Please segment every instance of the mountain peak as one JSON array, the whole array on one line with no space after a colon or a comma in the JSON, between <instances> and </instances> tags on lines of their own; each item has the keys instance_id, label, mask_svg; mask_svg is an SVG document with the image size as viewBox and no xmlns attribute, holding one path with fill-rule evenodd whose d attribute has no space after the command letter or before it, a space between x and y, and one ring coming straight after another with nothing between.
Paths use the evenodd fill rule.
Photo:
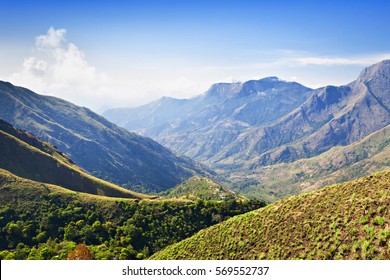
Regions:
<instances>
[{"instance_id":1,"label":"mountain peak","mask_svg":"<svg viewBox=\"0 0 390 280\"><path fill-rule=\"evenodd\" d=\"M268 90L274 90L282 88L287 86L287 84L293 84L302 88L305 87L294 82L289 82L281 79L275 76L271 76L256 80L250 80L243 83L242 82L228 83L221 83L213 84L210 88L205 94L208 97L227 98L244 97L253 94L258 94Z\"/></svg>"},{"instance_id":2,"label":"mountain peak","mask_svg":"<svg viewBox=\"0 0 390 280\"><path fill-rule=\"evenodd\" d=\"M275 82L280 81L284 81L279 78L275 76L271 76L269 77L265 77L265 78L258 80L261 81L273 81Z\"/></svg>"},{"instance_id":3,"label":"mountain peak","mask_svg":"<svg viewBox=\"0 0 390 280\"><path fill-rule=\"evenodd\" d=\"M390 60L384 60L382 61L377 63L364 69L360 74L357 80L357 81L362 82L366 82L371 80L376 77L381 76L390 76Z\"/></svg>"},{"instance_id":4,"label":"mountain peak","mask_svg":"<svg viewBox=\"0 0 390 280\"><path fill-rule=\"evenodd\" d=\"M212 85L206 93L207 97L229 97L233 96L239 92L242 88L242 83L240 82L236 82L238 83L217 83Z\"/></svg>"}]
</instances>

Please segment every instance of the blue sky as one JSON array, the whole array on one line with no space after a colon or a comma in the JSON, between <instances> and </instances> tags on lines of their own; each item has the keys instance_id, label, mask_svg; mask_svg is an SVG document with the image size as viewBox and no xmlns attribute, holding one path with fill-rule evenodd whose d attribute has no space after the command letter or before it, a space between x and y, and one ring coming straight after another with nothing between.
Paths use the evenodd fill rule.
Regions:
<instances>
[{"instance_id":1,"label":"blue sky","mask_svg":"<svg viewBox=\"0 0 390 280\"><path fill-rule=\"evenodd\" d=\"M184 98L203 93L212 83L221 82L243 81L271 76L277 76L286 80L293 80L312 87L346 84L354 80L362 69L371 64L390 57L390 1L265 1L42 1L0 1L1 6L0 13L0 78L45 94L58 96L78 104L97 110L103 107L135 106L165 95Z\"/></svg>"}]
</instances>

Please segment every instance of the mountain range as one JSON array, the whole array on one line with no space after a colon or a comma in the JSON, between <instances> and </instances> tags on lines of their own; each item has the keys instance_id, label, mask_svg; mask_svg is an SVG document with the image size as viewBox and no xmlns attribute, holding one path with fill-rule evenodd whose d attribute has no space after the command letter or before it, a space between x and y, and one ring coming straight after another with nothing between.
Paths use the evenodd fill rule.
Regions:
<instances>
[{"instance_id":1,"label":"mountain range","mask_svg":"<svg viewBox=\"0 0 390 280\"><path fill-rule=\"evenodd\" d=\"M390 124L390 60L385 60L363 70L355 81L343 86L328 86L313 90L294 82L287 82L274 77L242 83L227 83L215 84L205 93L194 98L181 100L169 98L164 98L140 107L129 109L112 109L105 112L104 116L128 129L149 137L172 149L208 165L235 185L237 190L255 193L272 201L289 194L302 192L305 188L302 182L294 186L285 185L281 182L276 182L274 176L262 176L265 167L274 167L280 164L296 163L300 160L311 159L319 159L317 166L329 156L317 157L336 147L346 147L350 150L359 146L350 146L379 131ZM386 136L382 136L384 141L377 141L376 151L384 154L381 169L389 167ZM343 168L376 155L369 152L352 160L344 160ZM305 174L306 170L301 168L283 170L288 174ZM337 163L332 170L336 182L344 180L341 172L335 174ZM360 172L354 172L351 179L368 174L362 168ZM329 175L328 171L312 177L313 180Z\"/></svg>"},{"instance_id":2,"label":"mountain range","mask_svg":"<svg viewBox=\"0 0 390 280\"><path fill-rule=\"evenodd\" d=\"M202 162L178 155L149 138L128 131L87 109L54 97L44 96L6 82L0 83L0 259L65 259L76 254L81 242L91 259L143 259L152 255L151 259L390 259L389 211L390 191L390 59L364 69L356 80L345 86L329 86L313 90L293 82L287 82L274 77L242 83L226 83L213 85L206 93L190 99L164 98L143 106L131 109L112 109L104 115L123 126L154 138L175 150ZM141 194L121 187L162 195L168 198ZM267 207L264 202L248 199L241 194L271 202ZM223 176L222 185L211 180ZM203 164L207 164L216 170L217 174Z\"/></svg>"},{"instance_id":3,"label":"mountain range","mask_svg":"<svg viewBox=\"0 0 390 280\"><path fill-rule=\"evenodd\" d=\"M130 189L146 192L153 192L163 191L176 185L197 174L209 174L208 169L188 158L179 156L149 138L139 136L115 125L99 115L86 108L78 106L64 100L55 97L39 95L25 88L15 86L7 82L0 82L0 118L11 124L15 127L31 133L40 139L48 142L63 152L79 166L91 174L101 179L115 183Z\"/></svg>"},{"instance_id":4,"label":"mountain range","mask_svg":"<svg viewBox=\"0 0 390 280\"><path fill-rule=\"evenodd\" d=\"M299 193L331 183L339 182L363 176L369 172L383 170L389 167L387 127L390 123L390 61L386 60L364 69L356 80L347 85L338 87L330 86L313 90L294 82L288 82L272 77L240 83L223 83L212 85L207 92L194 98L181 100L166 97L140 107L129 109L123 108L106 111L103 115L119 125L113 124L103 117L86 108L78 106L61 99L37 94L27 89L0 81L0 117L14 126L30 133L56 147L79 166L92 175L130 189L146 193L166 191L197 174L208 177L214 177L212 169L228 182L226 186L248 196L274 201L287 195ZM356 144L367 140L370 144ZM285 175L275 177L272 172ZM141 136L127 130L146 135ZM335 164L335 157L341 162ZM326 170L321 166L329 166ZM159 144L148 137L154 138Z\"/></svg>"},{"instance_id":5,"label":"mountain range","mask_svg":"<svg viewBox=\"0 0 390 280\"><path fill-rule=\"evenodd\" d=\"M102 113L105 117L123 127L154 139L166 146L192 158L206 162L210 162L238 139L242 132L251 127L271 123L300 106L310 95L311 90L297 83L291 83L280 80L274 76L259 80L254 80L243 83L221 83L213 85L206 93L191 99L183 100L165 97L144 106L129 109L125 108L112 109Z\"/></svg>"}]
</instances>

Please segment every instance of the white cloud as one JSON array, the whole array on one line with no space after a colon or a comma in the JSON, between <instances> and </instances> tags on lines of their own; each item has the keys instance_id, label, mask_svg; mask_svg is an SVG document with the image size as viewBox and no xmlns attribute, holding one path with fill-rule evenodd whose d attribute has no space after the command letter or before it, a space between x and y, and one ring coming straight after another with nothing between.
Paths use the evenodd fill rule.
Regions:
<instances>
[{"instance_id":1,"label":"white cloud","mask_svg":"<svg viewBox=\"0 0 390 280\"><path fill-rule=\"evenodd\" d=\"M373 64L381 61L390 58L390 53L383 54L376 54L367 56L345 57L325 57L317 56L319 57L312 56L304 57L300 57L292 59L292 62L297 62L303 65L322 65L326 66L341 65L347 66L348 65L364 66Z\"/></svg>"},{"instance_id":2,"label":"white cloud","mask_svg":"<svg viewBox=\"0 0 390 280\"><path fill-rule=\"evenodd\" d=\"M55 29L51 27L46 34L37 36L35 40L33 55L25 58L20 70L12 74L9 80L16 85L26 87L40 94L56 96L72 102L98 111L102 108L113 107L123 107L136 106L157 99L164 95L182 98L202 93L204 90L196 79L190 78L192 72L182 73L178 70L156 68L152 69L128 66L124 69L112 72L110 77L106 73L99 71L88 62L84 52L75 44L66 40L66 29Z\"/></svg>"},{"instance_id":3,"label":"white cloud","mask_svg":"<svg viewBox=\"0 0 390 280\"><path fill-rule=\"evenodd\" d=\"M47 49L55 49L61 47L62 44L66 42L65 37L66 30L64 29L60 29L56 30L52 27L50 27L50 28L47 33L48 34L37 36L36 39L36 47L37 47L44 50Z\"/></svg>"},{"instance_id":4,"label":"white cloud","mask_svg":"<svg viewBox=\"0 0 390 280\"><path fill-rule=\"evenodd\" d=\"M104 72L98 70L88 61L84 52L75 44L66 40L67 29L56 29L52 27L45 34L35 37L35 44L31 55L25 58L19 70L14 73L8 78L12 83L29 88L41 94L53 95L86 107L96 110L104 106L113 107L126 107L139 105L156 99L164 95L180 98L184 98L203 93L214 83L221 82L230 82L234 80L246 81L252 79L259 79L268 76L277 76L283 79L295 81L314 88L320 86L331 84L339 85L351 82L363 68L379 61L390 58L390 53L355 56L323 56L302 51L286 50L276 50L257 52L238 63L230 65L225 63L208 65L195 63L195 66L179 64L169 61L163 63L153 62L152 67L143 65L142 52L139 56L140 60L131 58L134 54L122 58L115 54L109 53L115 63L106 65L104 70L109 72L110 76Z\"/></svg>"},{"instance_id":5,"label":"white cloud","mask_svg":"<svg viewBox=\"0 0 390 280\"><path fill-rule=\"evenodd\" d=\"M34 57L30 57L25 59L23 65L23 69L28 73L33 74L31 75L41 76L45 74L47 69L47 64L46 62L42 60L38 60L38 59Z\"/></svg>"},{"instance_id":6,"label":"white cloud","mask_svg":"<svg viewBox=\"0 0 390 280\"><path fill-rule=\"evenodd\" d=\"M12 74L10 79L13 83L30 88L40 93L57 96L81 105L93 108L100 105L110 94L111 88L113 84L105 73L99 72L88 63L83 52L74 43L68 43L65 37L66 33L66 29L55 29L51 27L46 34L37 36L35 42L34 55L25 59L21 68L17 73Z\"/></svg>"}]
</instances>

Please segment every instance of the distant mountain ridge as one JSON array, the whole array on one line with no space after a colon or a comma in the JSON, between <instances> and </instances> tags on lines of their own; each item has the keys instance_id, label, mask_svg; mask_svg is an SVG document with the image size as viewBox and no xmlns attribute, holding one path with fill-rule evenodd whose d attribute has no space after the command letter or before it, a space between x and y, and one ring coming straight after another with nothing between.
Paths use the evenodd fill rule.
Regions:
<instances>
[{"instance_id":1,"label":"distant mountain ridge","mask_svg":"<svg viewBox=\"0 0 390 280\"><path fill-rule=\"evenodd\" d=\"M334 183L368 174L362 167L365 163L371 172L383 170L390 167L388 160L388 150L382 147L387 143L383 133L379 134L383 143L375 141L374 149L378 154L368 151L363 156L361 146L354 144L387 127L390 123L390 60L384 60L363 70L354 82L341 86L328 86L312 90L296 83L285 82L275 77L241 83L227 83L215 84L204 94L191 99L180 100L164 98L140 107L131 109L115 109L102 113L111 120L121 119L122 126L151 137L170 148L209 165L220 174L230 179L237 191L244 191L244 195L261 194L261 198L272 201L283 196L304 191L306 187L298 185L305 182L291 177L292 170L298 174L305 174L304 164L297 170L299 160L312 159L309 166L319 166L315 161L331 166L329 172L319 168L320 172L311 172L311 183L317 186L323 186L327 174ZM352 158L340 160L345 165L329 164L332 156L342 158L341 154L331 152L323 157L317 157L338 146L345 147L350 155L360 155L359 159ZM262 167L267 167L271 170L286 172L289 182L266 175L268 171ZM349 170L351 176L343 175ZM282 169L278 164L286 164ZM366 140L372 142L373 137Z\"/></svg>"},{"instance_id":2,"label":"distant mountain ridge","mask_svg":"<svg viewBox=\"0 0 390 280\"><path fill-rule=\"evenodd\" d=\"M272 122L301 105L310 95L311 89L294 82L285 82L273 76L259 80L254 80L243 83L221 83L212 85L207 92L194 98L181 100L165 97L141 107L130 109L114 109L106 111L102 114L109 119L130 130L155 139L168 147L195 159L207 162L217 154L224 151L224 147L234 142L244 130L249 127Z\"/></svg>"},{"instance_id":3,"label":"distant mountain ridge","mask_svg":"<svg viewBox=\"0 0 390 280\"><path fill-rule=\"evenodd\" d=\"M245 83L223 84L215 84L205 94L192 99L170 102L163 99L138 108L130 109L116 109L105 112L105 116L115 121L115 116L125 120L131 119L131 122L121 121L125 127L151 137L163 144L195 159L208 163L214 167L225 169L230 165L235 169L240 162L256 159L258 164L264 166L282 162L290 162L301 158L312 157L328 150L333 146L351 144L376 131L390 124L390 60L385 60L363 70L356 81L344 86L329 86L315 90L311 90L296 83L283 82L274 76L257 81L249 81ZM174 118L164 118L155 112L174 111ZM143 123L144 118L151 120L158 119L160 123ZM139 127L131 126L137 122Z\"/></svg>"},{"instance_id":4,"label":"distant mountain ridge","mask_svg":"<svg viewBox=\"0 0 390 280\"><path fill-rule=\"evenodd\" d=\"M224 160L225 155L247 159L257 158L260 165L268 165L283 162L287 162L320 154L337 145L347 145L353 143L374 132L390 124L390 77L390 61L383 61L362 71L357 80L345 86L338 87L330 86L316 90L312 96L301 106L272 125L255 128L242 135L241 140L226 148L227 154L219 156L218 160ZM241 144L256 139L251 146Z\"/></svg>"},{"instance_id":5,"label":"distant mountain ridge","mask_svg":"<svg viewBox=\"0 0 390 280\"><path fill-rule=\"evenodd\" d=\"M188 158L180 157L176 155L151 139L139 136L115 125L86 108L80 107L61 99L53 97L40 95L21 87L16 87L6 82L0 82L0 118L10 123L14 126L29 132L59 148L81 167L93 175L100 178L126 187L135 190L148 192L153 191L161 191L171 188L196 174L209 174L207 169Z\"/></svg>"}]
</instances>

